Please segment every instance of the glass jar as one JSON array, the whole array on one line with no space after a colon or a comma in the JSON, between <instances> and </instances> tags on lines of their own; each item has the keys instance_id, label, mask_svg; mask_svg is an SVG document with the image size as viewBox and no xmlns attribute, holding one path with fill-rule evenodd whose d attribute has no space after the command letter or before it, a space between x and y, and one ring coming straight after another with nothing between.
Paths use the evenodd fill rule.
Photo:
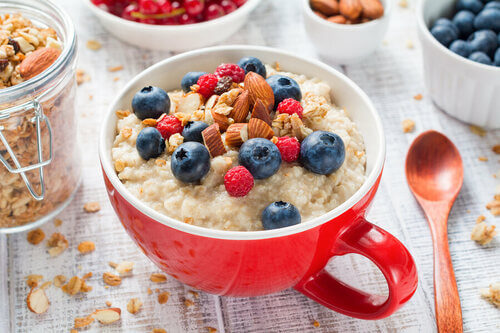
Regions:
<instances>
[{"instance_id":1,"label":"glass jar","mask_svg":"<svg viewBox=\"0 0 500 333\"><path fill-rule=\"evenodd\" d=\"M0 233L13 233L34 228L54 217L69 204L79 185L81 172L75 113L76 80L75 75L76 47L76 36L74 27L68 15L50 1L44 0L1 0L0 5L0 14L11 14L18 13L30 20L37 28L53 28L62 44L62 50L56 61L40 74L28 80L0 90Z\"/></svg>"}]
</instances>

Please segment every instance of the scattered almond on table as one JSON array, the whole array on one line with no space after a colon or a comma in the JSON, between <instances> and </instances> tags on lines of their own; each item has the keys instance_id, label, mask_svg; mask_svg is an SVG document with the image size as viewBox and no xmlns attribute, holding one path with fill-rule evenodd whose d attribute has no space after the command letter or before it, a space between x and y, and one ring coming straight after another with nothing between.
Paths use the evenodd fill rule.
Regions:
<instances>
[{"instance_id":1,"label":"scattered almond on table","mask_svg":"<svg viewBox=\"0 0 500 333\"><path fill-rule=\"evenodd\" d=\"M28 309L33 312L39 314L41 314L47 311L49 307L50 303L45 293L44 289L40 288L38 289L32 288L28 295L26 300Z\"/></svg>"}]
</instances>

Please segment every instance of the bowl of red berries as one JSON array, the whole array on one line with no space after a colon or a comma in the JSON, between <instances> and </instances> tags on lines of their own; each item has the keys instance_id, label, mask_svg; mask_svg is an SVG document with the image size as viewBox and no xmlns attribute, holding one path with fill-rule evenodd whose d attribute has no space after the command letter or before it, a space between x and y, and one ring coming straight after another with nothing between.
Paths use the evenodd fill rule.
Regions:
<instances>
[{"instance_id":1,"label":"bowl of red berries","mask_svg":"<svg viewBox=\"0 0 500 333\"><path fill-rule=\"evenodd\" d=\"M258 5L261 0L83 0L107 30L121 40L142 48L171 51L183 51L197 48L216 43L225 39L236 32L246 21L251 11Z\"/></svg>"}]
</instances>

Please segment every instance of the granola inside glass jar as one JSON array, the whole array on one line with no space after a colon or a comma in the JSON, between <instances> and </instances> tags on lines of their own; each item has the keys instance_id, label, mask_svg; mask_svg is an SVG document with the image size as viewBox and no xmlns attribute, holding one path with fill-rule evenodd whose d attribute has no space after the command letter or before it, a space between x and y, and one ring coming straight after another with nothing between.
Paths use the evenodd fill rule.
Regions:
<instances>
[{"instance_id":1,"label":"granola inside glass jar","mask_svg":"<svg viewBox=\"0 0 500 333\"><path fill-rule=\"evenodd\" d=\"M75 102L76 84L75 75L76 37L73 25L66 13L49 1L43 0L3 0L0 4L0 232L11 233L34 228L55 216L70 202L80 182L80 158L77 141L77 130L75 114Z\"/></svg>"}]
</instances>

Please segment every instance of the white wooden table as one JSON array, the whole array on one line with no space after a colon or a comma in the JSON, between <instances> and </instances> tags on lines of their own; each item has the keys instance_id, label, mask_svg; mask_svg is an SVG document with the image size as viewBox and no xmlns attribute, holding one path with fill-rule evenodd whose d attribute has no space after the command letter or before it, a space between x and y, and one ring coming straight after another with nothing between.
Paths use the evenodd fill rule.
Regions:
<instances>
[{"instance_id":1,"label":"white wooden table","mask_svg":"<svg viewBox=\"0 0 500 333\"><path fill-rule=\"evenodd\" d=\"M98 163L97 138L101 118L111 100L129 79L147 67L172 54L137 49L121 42L109 35L79 0L56 0L69 12L75 23L79 37L79 66L91 76L91 80L78 88L79 135L83 144L83 183L75 200L60 216L64 223L57 229L51 222L42 227L48 237L56 230L62 232L70 242L70 248L58 257L52 258L46 253L44 243L36 246L27 243L25 234L0 237L0 332L68 332L73 326L73 318L89 314L109 301L122 309L122 320L105 328L95 322L88 331L125 332L148 332L155 328L163 328L170 332L208 332L207 327L214 327L220 332L432 332L436 330L433 303L431 239L425 219L407 187L403 168L404 158L409 144L418 133L428 129L435 129L443 132L453 140L461 152L465 168L464 186L452 211L449 226L450 246L462 304L465 330L469 332L500 332L500 310L479 297L478 289L500 279L499 240L484 248L470 240L470 232L478 215L485 214L489 223L498 223L483 207L492 198L497 181L492 175L499 170L499 158L491 152L491 146L500 143L500 131L490 132L483 138L472 134L468 126L453 119L436 108L429 99L423 83L420 50L416 35L414 12L415 3L410 2L408 9L396 6L385 42L372 57L359 64L339 68L364 89L373 101L383 119L388 144L387 161L381 186L369 216L372 221L397 236L410 249L418 265L420 284L415 296L398 312L389 318L377 321L363 321L332 312L292 290L257 298L227 298L201 293L194 306L186 308L182 300L189 296L189 288L171 278L163 285L152 285L148 276L157 270L135 246L121 227L107 200ZM253 44L277 47L306 56L318 57L303 28L299 0L265 0L251 16L251 21L225 44ZM94 287L91 292L71 297L54 287L47 291L51 303L49 311L41 316L28 311L25 301L28 290L24 277L30 274L41 274L48 281L58 274L83 276L87 271L95 273L88 283ZM339 277L369 291L384 292L386 287L382 276L367 259L353 255L332 260L328 268ZM121 286L105 289L102 280L102 273L109 270L108 261L118 262L124 260L135 261L134 277L125 278ZM126 312L126 304L131 297L139 297L145 304L137 316ZM80 255L75 247L83 240L95 241L96 251L87 255ZM147 294L147 287L170 292L171 296L166 305L157 304L157 293ZM95 214L84 214L82 207L87 201L100 201L102 210ZM407 117L416 121L416 132L409 134L402 133L401 121ZM90 39L100 40L104 47L96 52L85 48L85 42ZM124 65L124 70L114 73L107 72L109 66ZM478 162L478 156L488 156L489 162ZM424 94L420 102L412 98L418 93ZM320 327L313 327L313 320L320 322ZM413 49L408 47L408 42L415 44Z\"/></svg>"}]
</instances>

